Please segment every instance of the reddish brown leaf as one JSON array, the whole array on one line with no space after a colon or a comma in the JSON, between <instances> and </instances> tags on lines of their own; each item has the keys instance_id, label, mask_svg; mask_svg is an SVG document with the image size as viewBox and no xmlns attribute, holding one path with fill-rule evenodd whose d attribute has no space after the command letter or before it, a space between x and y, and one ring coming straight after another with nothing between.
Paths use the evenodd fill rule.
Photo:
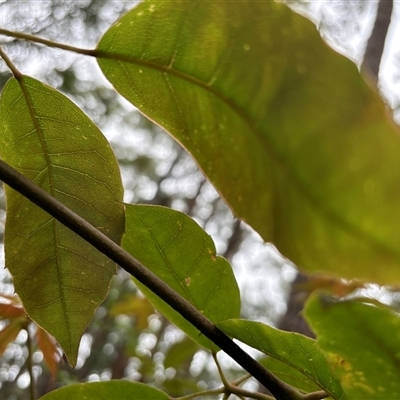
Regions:
<instances>
[{"instance_id":1,"label":"reddish brown leaf","mask_svg":"<svg viewBox=\"0 0 400 400\"><path fill-rule=\"evenodd\" d=\"M56 375L58 370L58 366L61 359L59 352L58 352L54 338L50 335L44 330L42 328L38 327L37 335L38 345L43 354L44 359L54 379Z\"/></svg>"},{"instance_id":2,"label":"reddish brown leaf","mask_svg":"<svg viewBox=\"0 0 400 400\"><path fill-rule=\"evenodd\" d=\"M0 303L0 318L11 319L9 320L13 319L26 316L25 309L21 306L17 306L13 304Z\"/></svg>"},{"instance_id":3,"label":"reddish brown leaf","mask_svg":"<svg viewBox=\"0 0 400 400\"><path fill-rule=\"evenodd\" d=\"M364 288L365 286L362 282L354 280L348 281L342 279L338 279L327 275L318 274L310 277L306 283L302 283L298 285L298 288L305 291L312 292L315 290L324 290L329 292L339 297L344 297L354 291L354 290Z\"/></svg>"}]
</instances>

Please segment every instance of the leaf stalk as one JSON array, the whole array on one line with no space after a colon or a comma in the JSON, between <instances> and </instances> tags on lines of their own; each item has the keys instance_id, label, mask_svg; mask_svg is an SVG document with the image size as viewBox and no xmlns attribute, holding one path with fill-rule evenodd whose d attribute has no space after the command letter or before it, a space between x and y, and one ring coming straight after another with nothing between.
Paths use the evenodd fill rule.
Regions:
<instances>
[{"instance_id":1,"label":"leaf stalk","mask_svg":"<svg viewBox=\"0 0 400 400\"><path fill-rule=\"evenodd\" d=\"M96 50L89 49L85 49L65 44L56 42L33 35L28 34L21 32L12 31L5 29L0 28L0 35L11 37L18 39L32 42L42 44L48 47L61 49L79 54L87 55L89 56L93 56Z\"/></svg>"}]
</instances>

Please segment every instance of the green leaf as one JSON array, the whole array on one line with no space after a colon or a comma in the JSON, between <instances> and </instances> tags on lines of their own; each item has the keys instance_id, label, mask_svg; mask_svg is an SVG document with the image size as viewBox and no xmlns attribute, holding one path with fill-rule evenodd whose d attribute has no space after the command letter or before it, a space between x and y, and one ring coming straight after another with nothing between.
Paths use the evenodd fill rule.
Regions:
<instances>
[{"instance_id":1,"label":"green leaf","mask_svg":"<svg viewBox=\"0 0 400 400\"><path fill-rule=\"evenodd\" d=\"M397 210L400 199L400 171L398 164L400 149L400 136L388 116L384 103L363 80L354 64L326 46L312 23L281 4L271 1L164 1L150 0L144 2L123 17L105 33L98 46L97 54L100 67L117 90L151 119L163 127L189 150L203 170L235 212L300 267L311 271L324 270L346 277L388 283L400 282L400 250L398 244L400 233L400 215Z\"/></svg>"},{"instance_id":2,"label":"green leaf","mask_svg":"<svg viewBox=\"0 0 400 400\"><path fill-rule=\"evenodd\" d=\"M181 367L187 361L191 360L198 349L198 345L193 341L189 338L185 337L182 341L175 343L167 350L165 354L164 365L165 369L172 367L176 369Z\"/></svg>"},{"instance_id":3,"label":"green leaf","mask_svg":"<svg viewBox=\"0 0 400 400\"><path fill-rule=\"evenodd\" d=\"M326 354L328 361L336 375L340 380L342 386L349 399L372 399L377 400L400 399L400 340L400 317L388 308L378 307L353 301L345 301L339 302L325 295L319 296L313 296L307 305L305 314L311 326L318 336L317 344Z\"/></svg>"},{"instance_id":4,"label":"green leaf","mask_svg":"<svg viewBox=\"0 0 400 400\"><path fill-rule=\"evenodd\" d=\"M333 376L323 353L318 347L314 340L297 333L281 331L259 322L237 319L231 319L217 324L217 326L230 336L243 342L284 363L300 372L319 387L327 392L335 399L345 399L342 389L337 379Z\"/></svg>"},{"instance_id":5,"label":"green leaf","mask_svg":"<svg viewBox=\"0 0 400 400\"><path fill-rule=\"evenodd\" d=\"M4 88L0 102L0 121L2 128L0 136L0 157L7 162L118 243L121 239L123 228L122 184L117 163L109 144L98 129L80 109L60 93L38 81L28 77L23 77L21 86L15 79L11 79ZM115 264L79 237L15 191L6 186L7 206L7 217L4 242L5 246L6 265L13 276L14 286L30 318L54 336L63 348L71 364L75 365L80 338L90 321L95 310L107 295L109 283L116 269Z\"/></svg>"},{"instance_id":6,"label":"green leaf","mask_svg":"<svg viewBox=\"0 0 400 400\"><path fill-rule=\"evenodd\" d=\"M40 400L69 400L73 399L86 400L107 400L111 399L126 400L138 399L143 400L168 400L169 397L166 393L142 383L123 381L125 380L110 380L112 381L100 382L94 382L74 384L55 390L41 397Z\"/></svg>"},{"instance_id":7,"label":"green leaf","mask_svg":"<svg viewBox=\"0 0 400 400\"><path fill-rule=\"evenodd\" d=\"M183 213L160 206L136 205L126 205L126 223L125 232L122 242L122 247L147 267L174 290L195 306L200 311L214 323L224 319L238 317L240 313L240 293L231 267L226 259L216 255L215 245L212 240L196 222ZM135 280L138 286L158 310L193 339L205 347L210 348L211 344L202 334L167 304L143 285Z\"/></svg>"},{"instance_id":8,"label":"green leaf","mask_svg":"<svg viewBox=\"0 0 400 400\"><path fill-rule=\"evenodd\" d=\"M199 387L196 381L185 378L175 377L169 381L168 379L163 382L163 388L170 394L171 398L175 397L179 397L189 393L195 393L199 391Z\"/></svg>"},{"instance_id":9,"label":"green leaf","mask_svg":"<svg viewBox=\"0 0 400 400\"><path fill-rule=\"evenodd\" d=\"M310 393L312 392L319 391L321 388L305 376L303 373L288 365L271 357L260 360L260 363L265 366L268 370L285 382L290 385L306 393Z\"/></svg>"}]
</instances>

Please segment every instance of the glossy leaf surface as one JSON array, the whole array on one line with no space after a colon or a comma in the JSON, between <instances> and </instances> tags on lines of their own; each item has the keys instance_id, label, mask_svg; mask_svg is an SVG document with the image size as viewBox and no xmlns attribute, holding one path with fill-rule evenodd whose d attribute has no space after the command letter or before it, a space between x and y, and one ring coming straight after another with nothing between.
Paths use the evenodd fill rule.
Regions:
<instances>
[{"instance_id":1,"label":"glossy leaf surface","mask_svg":"<svg viewBox=\"0 0 400 400\"><path fill-rule=\"evenodd\" d=\"M333 376L328 364L323 353L318 347L314 340L297 333L281 331L259 322L237 319L219 322L217 326L230 336L241 341L286 364L296 369L320 388L328 393L335 399L345 399L342 389L337 379Z\"/></svg>"},{"instance_id":2,"label":"glossy leaf surface","mask_svg":"<svg viewBox=\"0 0 400 400\"><path fill-rule=\"evenodd\" d=\"M118 243L122 235L123 227L122 185L117 163L109 144L98 129L81 110L63 95L40 82L28 77L22 77L22 87L15 79L11 79L4 88L0 102L0 118L2 129L0 136L0 157L7 162ZM63 348L71 363L75 364L80 339L94 312L107 293L110 280L115 271L115 264L50 216L16 192L6 186L7 216L4 241L5 247L6 265L13 276L14 286L24 305L27 315L54 336Z\"/></svg>"},{"instance_id":3,"label":"glossy leaf surface","mask_svg":"<svg viewBox=\"0 0 400 400\"><path fill-rule=\"evenodd\" d=\"M240 293L231 267L226 259L216 255L215 246L211 238L198 224L185 214L174 210L159 206L135 205L126 205L126 223L125 232L122 242L122 247L153 272L179 294L192 304L214 323L230 317L234 318L240 316ZM195 328L168 305L148 289L135 280L139 287L157 309L192 338L203 346L210 348L210 342Z\"/></svg>"},{"instance_id":4,"label":"glossy leaf surface","mask_svg":"<svg viewBox=\"0 0 400 400\"><path fill-rule=\"evenodd\" d=\"M166 129L191 152L203 170L235 212L300 267L311 271L326 270L341 276L385 283L400 282L400 215L397 210L400 199L400 171L398 164L400 149L400 136L387 114L384 103L362 78L353 62L327 48L312 23L281 4L271 1L168 1L144 1L108 30L98 45L98 62L104 73L117 90L151 119Z\"/></svg>"},{"instance_id":5,"label":"glossy leaf surface","mask_svg":"<svg viewBox=\"0 0 400 400\"><path fill-rule=\"evenodd\" d=\"M113 380L105 382L94 382L74 384L55 390L41 397L40 400L69 400L73 399L98 400L107 400L111 399L126 400L138 399L143 400L169 400L169 396L165 393L159 390L144 384L135 382L130 382L122 380Z\"/></svg>"},{"instance_id":6,"label":"glossy leaf surface","mask_svg":"<svg viewBox=\"0 0 400 400\"><path fill-rule=\"evenodd\" d=\"M370 399L383 400L400 398L400 365L399 361L400 349L400 317L389 309L352 301L337 302L333 298L322 295L313 297L306 307L306 316L311 326L318 336L318 345L325 353L332 370L339 379L344 390L349 399Z\"/></svg>"}]
</instances>

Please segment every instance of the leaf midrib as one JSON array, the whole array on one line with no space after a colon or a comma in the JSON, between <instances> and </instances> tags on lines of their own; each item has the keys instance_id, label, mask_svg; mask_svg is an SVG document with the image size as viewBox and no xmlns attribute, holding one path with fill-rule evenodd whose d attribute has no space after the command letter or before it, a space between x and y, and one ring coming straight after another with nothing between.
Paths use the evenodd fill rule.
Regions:
<instances>
[{"instance_id":1,"label":"leaf midrib","mask_svg":"<svg viewBox=\"0 0 400 400\"><path fill-rule=\"evenodd\" d=\"M17 80L23 94L27 106L39 141L43 151L43 155L47 166L50 190L50 194L55 197L55 192L52 165L48 152L48 150L44 139L42 130L37 119L37 114L28 90L29 87L32 90L36 90L36 88L25 83L24 80L24 75L21 78ZM63 277L61 271L61 266L60 255L57 243L59 242L57 225L58 223L52 216L53 224L55 249L56 257L56 262L58 279L57 280L60 296L61 306L63 310L64 319L66 323L67 333L69 337L68 345L71 343L70 333L71 329L70 321L63 289Z\"/></svg>"}]
</instances>

